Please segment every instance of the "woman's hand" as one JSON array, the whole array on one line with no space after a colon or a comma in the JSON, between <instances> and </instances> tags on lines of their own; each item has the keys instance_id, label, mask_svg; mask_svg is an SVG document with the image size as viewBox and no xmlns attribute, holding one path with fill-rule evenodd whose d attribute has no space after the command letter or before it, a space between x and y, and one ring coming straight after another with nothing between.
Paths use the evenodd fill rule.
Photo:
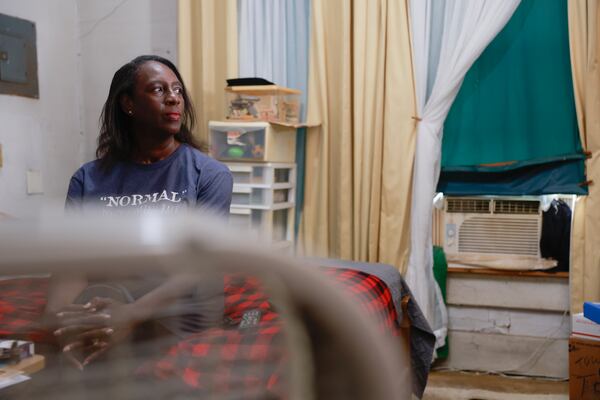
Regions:
<instances>
[{"instance_id":1,"label":"woman's hand","mask_svg":"<svg viewBox=\"0 0 600 400\"><path fill-rule=\"evenodd\" d=\"M135 324L133 320L131 305L120 303L114 300L106 298L95 298L85 305L71 305L55 315L60 327L54 333L62 347L62 351L69 360L80 370L103 354L111 347L125 338L133 331Z\"/></svg>"}]
</instances>

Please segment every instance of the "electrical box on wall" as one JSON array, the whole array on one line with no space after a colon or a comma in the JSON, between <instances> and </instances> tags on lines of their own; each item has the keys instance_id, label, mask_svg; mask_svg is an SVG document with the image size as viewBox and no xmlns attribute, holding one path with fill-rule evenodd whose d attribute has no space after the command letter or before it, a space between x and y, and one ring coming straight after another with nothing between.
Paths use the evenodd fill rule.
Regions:
<instances>
[{"instance_id":1,"label":"electrical box on wall","mask_svg":"<svg viewBox=\"0 0 600 400\"><path fill-rule=\"evenodd\" d=\"M16 95L35 98L39 97L37 69L36 28L33 22L17 18L2 14L0 14L0 94L5 94Z\"/></svg>"}]
</instances>

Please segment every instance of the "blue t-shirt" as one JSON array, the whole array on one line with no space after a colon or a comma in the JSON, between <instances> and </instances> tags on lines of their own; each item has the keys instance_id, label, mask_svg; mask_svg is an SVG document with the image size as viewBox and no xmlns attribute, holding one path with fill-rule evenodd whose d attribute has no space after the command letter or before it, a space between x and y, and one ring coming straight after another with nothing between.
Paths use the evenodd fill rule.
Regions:
<instances>
[{"instance_id":1,"label":"blue t-shirt","mask_svg":"<svg viewBox=\"0 0 600 400\"><path fill-rule=\"evenodd\" d=\"M66 200L65 208L69 211L91 209L113 214L122 211L133 211L154 210L161 213L173 213L186 208L202 208L221 215L228 215L230 207L233 183L232 175L226 166L186 144L181 144L173 153L166 158L151 164L138 164L131 162L119 162L106 171L102 169L98 160L87 163L77 170L71 179Z\"/></svg>"}]
</instances>

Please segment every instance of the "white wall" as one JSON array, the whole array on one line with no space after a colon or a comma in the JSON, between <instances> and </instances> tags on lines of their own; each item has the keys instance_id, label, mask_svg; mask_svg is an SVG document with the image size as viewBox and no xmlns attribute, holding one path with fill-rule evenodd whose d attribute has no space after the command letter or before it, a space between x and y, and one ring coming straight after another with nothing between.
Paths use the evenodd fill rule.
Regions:
<instances>
[{"instance_id":1,"label":"white wall","mask_svg":"<svg viewBox=\"0 0 600 400\"><path fill-rule=\"evenodd\" d=\"M36 100L14 96L0 95L0 143L3 147L4 165L0 170L0 211L20 218L35 217L49 205L61 208L70 176L84 162L93 159L98 129L98 119L113 74L118 67L140 54L156 54L177 61L177 0L0 0L0 13L30 20L36 23L38 68L40 99ZM26 170L39 170L43 176L44 195L26 195Z\"/></svg>"},{"instance_id":2,"label":"white wall","mask_svg":"<svg viewBox=\"0 0 600 400\"><path fill-rule=\"evenodd\" d=\"M0 211L19 217L30 217L38 214L43 204L49 200L63 200L69 177L82 159L82 145L79 90L81 81L77 54L79 50L77 6L74 0L54 0L50 1L28 0L0 0L0 13L33 21L36 25L39 90L39 100L0 94L0 142L3 147L4 165L0 170ZM26 173L28 169L41 171L44 195L27 195L26 184Z\"/></svg>"},{"instance_id":3,"label":"white wall","mask_svg":"<svg viewBox=\"0 0 600 400\"><path fill-rule=\"evenodd\" d=\"M177 0L77 0L80 18L83 89L83 127L86 139L85 160L93 160L98 132L98 120L103 103L106 99L113 74L119 67L139 55L146 54L157 54L177 63Z\"/></svg>"}]
</instances>

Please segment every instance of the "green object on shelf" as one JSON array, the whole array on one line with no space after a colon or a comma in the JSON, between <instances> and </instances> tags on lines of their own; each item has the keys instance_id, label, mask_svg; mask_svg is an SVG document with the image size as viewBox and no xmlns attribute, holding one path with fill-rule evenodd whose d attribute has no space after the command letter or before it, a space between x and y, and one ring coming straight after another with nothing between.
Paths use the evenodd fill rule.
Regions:
<instances>
[{"instance_id":1,"label":"green object on shelf","mask_svg":"<svg viewBox=\"0 0 600 400\"><path fill-rule=\"evenodd\" d=\"M230 147L227 151L228 156L232 158L240 158L244 156L244 149L240 147L236 146L232 147Z\"/></svg>"},{"instance_id":2,"label":"green object on shelf","mask_svg":"<svg viewBox=\"0 0 600 400\"><path fill-rule=\"evenodd\" d=\"M446 293L447 271L447 262L443 248L439 246L433 246L433 259L434 263L433 267L434 277L440 288L445 305L446 303ZM446 336L446 344L442 347L437 350L437 359L447 359L449 351L449 347L448 342Z\"/></svg>"}]
</instances>

